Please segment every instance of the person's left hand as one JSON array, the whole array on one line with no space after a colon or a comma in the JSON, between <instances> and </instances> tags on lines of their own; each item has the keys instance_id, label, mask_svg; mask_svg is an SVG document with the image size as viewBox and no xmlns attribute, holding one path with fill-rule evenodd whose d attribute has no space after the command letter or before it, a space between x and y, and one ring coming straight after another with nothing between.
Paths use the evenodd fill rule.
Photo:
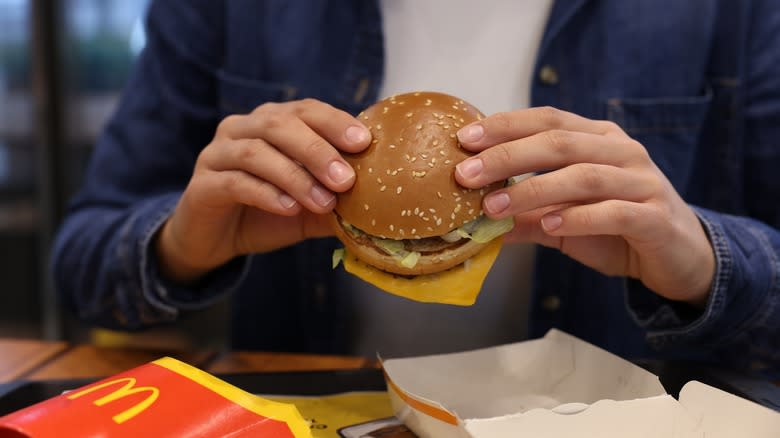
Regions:
<instances>
[{"instance_id":1,"label":"person's left hand","mask_svg":"<svg viewBox=\"0 0 780 438\"><path fill-rule=\"evenodd\" d=\"M629 137L618 125L608 121L594 121L565 111L544 107L496 114L462 128L457 134L464 147L479 154L459 164L456 171L456 180L465 187L476 188L520 174L546 171L494 192L485 197L483 208L488 216L499 219L514 214L516 226L508 236L509 241L529 241L556 248L576 260L607 275L637 278L651 290L664 297L701 306L706 302L715 271L713 248L698 218L651 159L643 145Z\"/></svg>"}]
</instances>

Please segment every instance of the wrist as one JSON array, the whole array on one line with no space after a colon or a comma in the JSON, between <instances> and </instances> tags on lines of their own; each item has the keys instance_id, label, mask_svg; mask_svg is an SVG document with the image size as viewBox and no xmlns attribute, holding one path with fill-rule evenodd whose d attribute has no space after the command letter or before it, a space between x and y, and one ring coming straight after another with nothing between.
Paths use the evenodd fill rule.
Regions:
<instances>
[{"instance_id":1,"label":"wrist","mask_svg":"<svg viewBox=\"0 0 780 438\"><path fill-rule=\"evenodd\" d=\"M201 266L193 263L191 257L187 257L188 252L179 243L173 233L171 220L169 218L163 225L155 237L153 243L158 262L160 275L165 279L172 282L180 284L193 284L210 271L213 267Z\"/></svg>"}]
</instances>

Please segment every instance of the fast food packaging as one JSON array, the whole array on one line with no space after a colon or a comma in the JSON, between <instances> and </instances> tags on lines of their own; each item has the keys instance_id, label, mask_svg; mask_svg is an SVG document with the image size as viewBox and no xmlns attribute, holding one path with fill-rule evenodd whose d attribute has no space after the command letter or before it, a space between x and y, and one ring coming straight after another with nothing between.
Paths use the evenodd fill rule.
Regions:
<instances>
[{"instance_id":1,"label":"fast food packaging","mask_svg":"<svg viewBox=\"0 0 780 438\"><path fill-rule=\"evenodd\" d=\"M201 370L169 357L165 357L147 364L57 396L0 418L0 436L27 437L182 437L187 436L210 437L233 437L250 436L292 438L311 438L310 426L301 416L294 405L274 402L243 391Z\"/></svg>"},{"instance_id":2,"label":"fast food packaging","mask_svg":"<svg viewBox=\"0 0 780 438\"><path fill-rule=\"evenodd\" d=\"M540 339L461 353L385 360L383 365L394 414L421 438L461 437L484 438L521 437L550 438L557 437L727 438L740 437L763 438L780 438L780 413L696 381L687 382L677 399L666 393L657 376L631 363L561 331L552 330Z\"/></svg>"}]
</instances>

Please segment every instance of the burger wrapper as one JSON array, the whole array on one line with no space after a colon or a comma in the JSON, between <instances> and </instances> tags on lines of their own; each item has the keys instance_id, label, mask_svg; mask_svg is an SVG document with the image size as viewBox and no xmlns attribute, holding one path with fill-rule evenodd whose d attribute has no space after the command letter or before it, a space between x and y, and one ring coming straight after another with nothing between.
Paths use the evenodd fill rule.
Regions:
<instances>
[{"instance_id":1,"label":"burger wrapper","mask_svg":"<svg viewBox=\"0 0 780 438\"><path fill-rule=\"evenodd\" d=\"M195 436L210 437L268 436L283 438L311 438L310 427L293 405L267 400L241 390L203 371L172 358L166 357L49 399L0 418L0 436L8 435L27 437L140 437L144 436L167 437Z\"/></svg>"},{"instance_id":2,"label":"burger wrapper","mask_svg":"<svg viewBox=\"0 0 780 438\"><path fill-rule=\"evenodd\" d=\"M344 265L346 271L379 288L386 292L419 302L469 306L474 304L479 294L484 281L500 252L503 242L503 237L499 237L490 242L481 252L474 256L465 263L438 274L421 275L411 278L393 275L367 265L348 251L345 252Z\"/></svg>"}]
</instances>

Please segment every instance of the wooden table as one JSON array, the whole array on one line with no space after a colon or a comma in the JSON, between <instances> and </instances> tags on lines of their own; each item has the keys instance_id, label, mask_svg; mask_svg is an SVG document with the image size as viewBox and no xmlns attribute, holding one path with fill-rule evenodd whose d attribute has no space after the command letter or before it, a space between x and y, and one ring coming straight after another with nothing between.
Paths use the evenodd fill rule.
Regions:
<instances>
[{"instance_id":1,"label":"wooden table","mask_svg":"<svg viewBox=\"0 0 780 438\"><path fill-rule=\"evenodd\" d=\"M378 366L376 361L359 357L253 352L219 352L210 350L194 351L159 351L140 349L98 347L91 345L71 345L64 342L53 342L0 338L0 383L20 379L32 380L55 379L88 378L112 375L165 356L171 356L211 373L226 373L323 370L371 368Z\"/></svg>"}]
</instances>

